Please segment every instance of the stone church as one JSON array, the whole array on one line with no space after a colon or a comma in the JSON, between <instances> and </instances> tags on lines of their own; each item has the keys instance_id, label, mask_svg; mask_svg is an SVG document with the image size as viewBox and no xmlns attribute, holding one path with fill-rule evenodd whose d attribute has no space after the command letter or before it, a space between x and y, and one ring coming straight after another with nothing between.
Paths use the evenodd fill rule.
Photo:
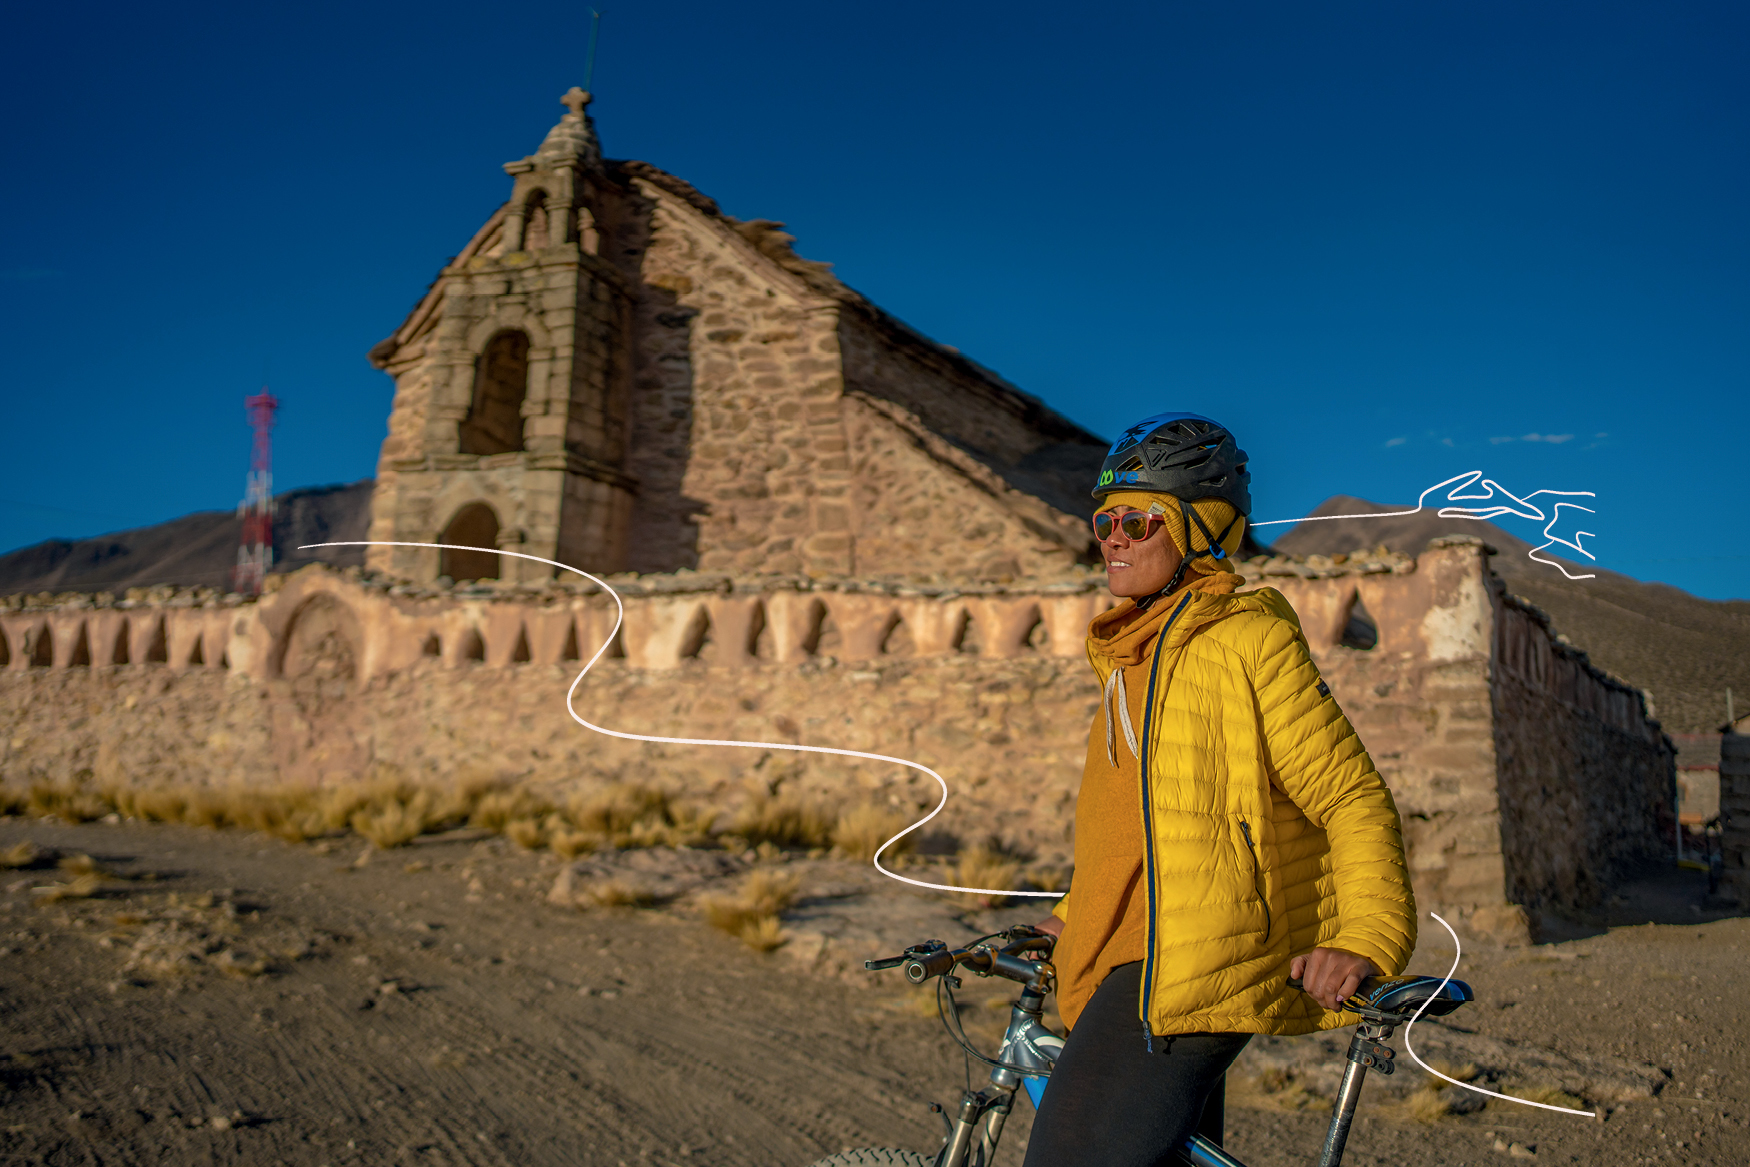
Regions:
<instances>
[{"instance_id":1,"label":"stone church","mask_svg":"<svg viewBox=\"0 0 1750 1167\"><path fill-rule=\"evenodd\" d=\"M1069 820L1100 689L1084 658L1087 621L1113 603L1092 555L1088 492L1106 445L973 362L909 329L794 252L778 222L734 220L688 184L645 163L602 160L584 92L571 90L566 112L534 154L507 165L512 189L397 331L370 354L397 382L372 503L371 540L452 543L463 550L371 547L366 571L314 565L273 577L259 598L198 588L0 598L0 778L78 785L343 784L392 773L438 787L487 779L560 791L635 780L732 819L746 799L785 790L836 808L868 804L922 815L938 794L918 773L879 763L786 765L746 751L663 747L589 734L571 719L571 697L601 725L660 735L816 745L910 757L942 771L952 797L931 828L1052 863L1069 861ZM1480 540L1441 539L1414 557L1380 551L1299 559L1245 549L1239 570L1292 602L1315 660L1390 784L1403 816L1416 897L1478 936L1526 940L1541 909L1585 910L1626 870L1664 851L1676 826L1672 749L1639 692L1597 670L1494 574ZM501 553L515 550L610 575L625 609L591 585ZM1727 840L1738 871L1750 846Z\"/></svg>"},{"instance_id":2,"label":"stone church","mask_svg":"<svg viewBox=\"0 0 1750 1167\"><path fill-rule=\"evenodd\" d=\"M1092 558L1087 494L1106 444L969 359L907 327L795 252L780 222L735 220L689 184L645 162L604 160L583 90L564 95L565 113L533 154L508 164L509 198L476 232L398 329L369 354L397 383L388 436L381 451L369 539L468 545L485 551L370 548L367 566L405 579L547 579L552 570L490 550L517 550L600 572L697 570L968 582L1025 579Z\"/></svg>"}]
</instances>

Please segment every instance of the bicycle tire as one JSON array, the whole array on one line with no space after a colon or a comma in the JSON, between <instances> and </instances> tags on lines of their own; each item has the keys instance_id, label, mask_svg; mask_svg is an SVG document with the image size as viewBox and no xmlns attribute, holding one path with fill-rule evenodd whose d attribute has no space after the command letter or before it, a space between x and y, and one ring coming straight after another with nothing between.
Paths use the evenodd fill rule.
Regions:
<instances>
[{"instance_id":1,"label":"bicycle tire","mask_svg":"<svg viewBox=\"0 0 1750 1167\"><path fill-rule=\"evenodd\" d=\"M890 1148L861 1148L846 1151L817 1161L809 1167L931 1167L936 1157L905 1150Z\"/></svg>"}]
</instances>

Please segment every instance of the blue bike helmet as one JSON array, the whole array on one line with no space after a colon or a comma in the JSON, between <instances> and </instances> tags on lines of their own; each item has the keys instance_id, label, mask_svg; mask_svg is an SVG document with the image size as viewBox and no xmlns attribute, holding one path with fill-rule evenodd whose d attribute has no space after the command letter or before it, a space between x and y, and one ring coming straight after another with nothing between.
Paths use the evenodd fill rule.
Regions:
<instances>
[{"instance_id":1,"label":"blue bike helmet","mask_svg":"<svg viewBox=\"0 0 1750 1167\"><path fill-rule=\"evenodd\" d=\"M1246 454L1239 449L1230 431L1211 419L1193 413L1169 412L1149 416L1126 430L1109 450L1092 493L1098 500L1115 491L1138 490L1166 493L1186 503L1209 497L1227 500L1243 516L1249 517L1251 506Z\"/></svg>"}]
</instances>

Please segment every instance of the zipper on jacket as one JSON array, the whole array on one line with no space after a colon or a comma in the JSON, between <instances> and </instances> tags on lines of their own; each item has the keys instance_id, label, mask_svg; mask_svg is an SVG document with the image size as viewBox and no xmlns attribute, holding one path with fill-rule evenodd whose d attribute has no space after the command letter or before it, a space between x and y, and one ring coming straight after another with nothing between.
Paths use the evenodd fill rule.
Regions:
<instances>
[{"instance_id":1,"label":"zipper on jacket","mask_svg":"<svg viewBox=\"0 0 1750 1167\"><path fill-rule=\"evenodd\" d=\"M1141 1012L1147 1052L1153 1053L1153 1034L1149 1011L1156 966L1156 916L1158 908L1155 875L1155 857L1150 790L1149 762L1152 742L1151 731L1159 668L1165 639L1171 627L1191 600L1189 593L1170 616L1155 639L1145 703L1139 768L1145 849L1145 879L1148 895L1148 917L1146 933L1146 953L1142 987Z\"/></svg>"},{"instance_id":2,"label":"zipper on jacket","mask_svg":"<svg viewBox=\"0 0 1750 1167\"><path fill-rule=\"evenodd\" d=\"M1265 937L1266 943L1273 928L1272 916L1269 905L1259 858L1248 822L1242 819L1239 823L1254 869L1254 882L1266 920Z\"/></svg>"}]
</instances>

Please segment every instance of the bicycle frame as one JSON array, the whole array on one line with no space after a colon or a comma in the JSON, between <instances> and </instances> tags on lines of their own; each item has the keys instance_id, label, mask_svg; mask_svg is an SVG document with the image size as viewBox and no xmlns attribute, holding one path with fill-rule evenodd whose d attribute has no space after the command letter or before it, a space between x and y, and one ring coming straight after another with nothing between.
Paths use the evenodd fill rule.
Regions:
<instances>
[{"instance_id":1,"label":"bicycle frame","mask_svg":"<svg viewBox=\"0 0 1750 1167\"><path fill-rule=\"evenodd\" d=\"M946 1131L932 1167L991 1167L1018 1088L1029 1081L1047 1081L1064 1041L1042 1024L1044 996L1054 988L1055 971L1048 959L1025 959L1023 952L1048 954L1054 940L1030 926L1016 926L964 949L952 950L938 940L911 947L900 957L864 962L872 970L902 967L909 982L919 985L938 976L946 987L960 986L954 970L963 966L981 977L1000 976L1022 984L1021 996L1014 1002L1004 1038L994 1059L977 1053L952 1026L950 1032L968 1053L991 1065L990 1088L964 1091L953 1122L937 1103L930 1109L943 1115ZM1368 979L1345 1005L1363 1017L1349 1044L1346 1066L1318 1162L1319 1167L1339 1167L1368 1069L1391 1075L1396 1052L1383 1043L1419 1009L1433 1016L1444 1015L1473 998L1464 982L1406 976ZM1176 1152L1189 1167L1246 1167L1241 1161L1200 1135L1192 1135Z\"/></svg>"}]
</instances>

